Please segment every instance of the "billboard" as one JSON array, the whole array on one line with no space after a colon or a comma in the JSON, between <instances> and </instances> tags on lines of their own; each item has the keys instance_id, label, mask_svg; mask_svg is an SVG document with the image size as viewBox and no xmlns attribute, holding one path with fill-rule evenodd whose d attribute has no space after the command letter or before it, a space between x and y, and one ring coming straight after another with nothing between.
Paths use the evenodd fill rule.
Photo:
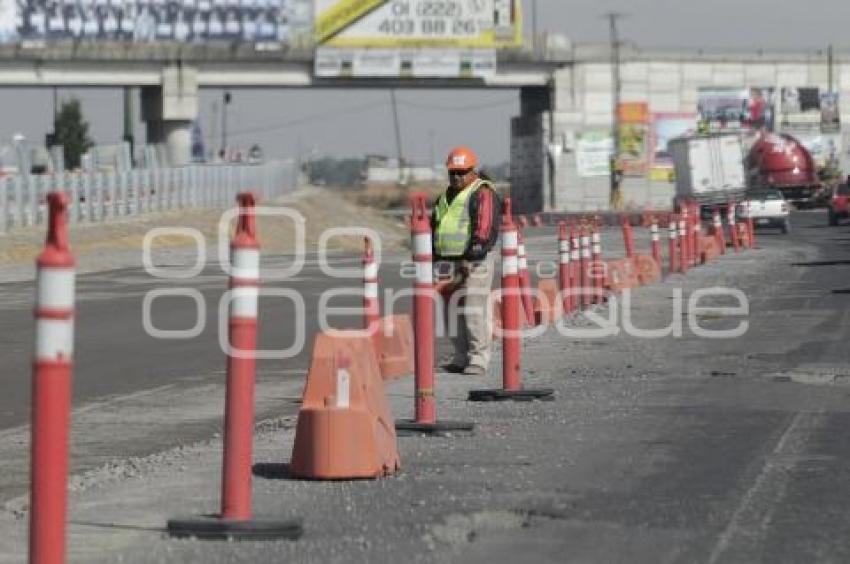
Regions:
<instances>
[{"instance_id":1,"label":"billboard","mask_svg":"<svg viewBox=\"0 0 850 564\"><path fill-rule=\"evenodd\" d=\"M698 93L698 104L697 111L701 121L711 130L760 129L765 128L769 131L773 131L775 123L775 89L771 87L751 87L747 88L701 88Z\"/></svg>"},{"instance_id":2,"label":"billboard","mask_svg":"<svg viewBox=\"0 0 850 564\"><path fill-rule=\"evenodd\" d=\"M618 105L618 114L620 122L619 131L619 149L618 162L625 176L645 176L649 167L648 149L649 117L649 108L646 102L625 102Z\"/></svg>"},{"instance_id":3,"label":"billboard","mask_svg":"<svg viewBox=\"0 0 850 564\"><path fill-rule=\"evenodd\" d=\"M25 0L3 0L0 7L0 41L7 42L32 40L75 41L79 40L144 42L167 41L197 43L215 41L238 42L281 42L292 43L308 39L312 24L312 0Z\"/></svg>"},{"instance_id":4,"label":"billboard","mask_svg":"<svg viewBox=\"0 0 850 564\"><path fill-rule=\"evenodd\" d=\"M692 113L669 113L652 113L652 132L650 145L651 161L649 176L651 180L666 181L672 177L673 165L673 160L669 150L669 141L674 138L695 133L696 129L697 115Z\"/></svg>"},{"instance_id":5,"label":"billboard","mask_svg":"<svg viewBox=\"0 0 850 564\"><path fill-rule=\"evenodd\" d=\"M591 177L608 176L610 172L610 159L614 149L614 145L611 130L605 129L591 130L577 133L576 138L576 151L575 149L577 172L580 177Z\"/></svg>"},{"instance_id":6,"label":"billboard","mask_svg":"<svg viewBox=\"0 0 850 564\"><path fill-rule=\"evenodd\" d=\"M314 39L316 44L344 48L417 48L428 47L470 49L491 49L522 46L522 20L519 0L315 0Z\"/></svg>"}]
</instances>

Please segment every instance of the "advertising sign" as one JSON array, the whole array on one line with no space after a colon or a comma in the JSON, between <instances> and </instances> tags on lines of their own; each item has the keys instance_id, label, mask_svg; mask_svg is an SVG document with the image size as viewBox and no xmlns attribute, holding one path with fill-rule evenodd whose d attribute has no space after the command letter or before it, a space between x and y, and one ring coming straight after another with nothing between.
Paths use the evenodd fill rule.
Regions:
<instances>
[{"instance_id":1,"label":"advertising sign","mask_svg":"<svg viewBox=\"0 0 850 564\"><path fill-rule=\"evenodd\" d=\"M519 0L315 0L315 21L314 38L317 44L346 48L407 48L434 47L468 49L475 48L491 49L522 46L522 20Z\"/></svg>"},{"instance_id":2,"label":"advertising sign","mask_svg":"<svg viewBox=\"0 0 850 564\"><path fill-rule=\"evenodd\" d=\"M775 90L771 87L751 87L749 88L704 88L699 90L697 111L701 122L707 125L708 130L745 129L760 129L765 128L769 131L774 130L775 114Z\"/></svg>"},{"instance_id":3,"label":"advertising sign","mask_svg":"<svg viewBox=\"0 0 850 564\"><path fill-rule=\"evenodd\" d=\"M793 128L819 127L822 119L821 110L821 98L819 88L815 87L783 87L781 91L781 121L783 126Z\"/></svg>"},{"instance_id":4,"label":"advertising sign","mask_svg":"<svg viewBox=\"0 0 850 564\"><path fill-rule=\"evenodd\" d=\"M839 97L838 92L825 92L821 94L821 132L828 133L838 132L840 129Z\"/></svg>"},{"instance_id":5,"label":"advertising sign","mask_svg":"<svg viewBox=\"0 0 850 564\"><path fill-rule=\"evenodd\" d=\"M650 180L666 181L670 179L673 171L673 160L668 148L670 140L680 136L693 134L696 130L697 115L690 113L653 113L652 118L651 159Z\"/></svg>"},{"instance_id":6,"label":"advertising sign","mask_svg":"<svg viewBox=\"0 0 850 564\"><path fill-rule=\"evenodd\" d=\"M356 77L375 78L485 78L495 76L497 61L496 52L492 50L473 50L469 51L432 49L424 50L384 49L339 49L322 47L316 49L314 74L320 78Z\"/></svg>"},{"instance_id":7,"label":"advertising sign","mask_svg":"<svg viewBox=\"0 0 850 564\"><path fill-rule=\"evenodd\" d=\"M610 130L590 130L576 134L576 161L578 176L583 177L591 177L608 176L610 172L610 159L613 152L613 139Z\"/></svg>"},{"instance_id":8,"label":"advertising sign","mask_svg":"<svg viewBox=\"0 0 850 564\"><path fill-rule=\"evenodd\" d=\"M618 112L620 121L619 138L620 153L618 157L618 161L625 176L645 176L649 167L648 149L649 115L648 103L643 102L629 102L618 105Z\"/></svg>"},{"instance_id":9,"label":"advertising sign","mask_svg":"<svg viewBox=\"0 0 850 564\"><path fill-rule=\"evenodd\" d=\"M313 22L311 0L184 0L180 1L150 0L119 1L107 0L5 0L0 5L0 41L6 42L30 40L68 41L73 40L150 42L161 41L194 42L224 41L229 42L292 42L297 38L307 39Z\"/></svg>"}]
</instances>

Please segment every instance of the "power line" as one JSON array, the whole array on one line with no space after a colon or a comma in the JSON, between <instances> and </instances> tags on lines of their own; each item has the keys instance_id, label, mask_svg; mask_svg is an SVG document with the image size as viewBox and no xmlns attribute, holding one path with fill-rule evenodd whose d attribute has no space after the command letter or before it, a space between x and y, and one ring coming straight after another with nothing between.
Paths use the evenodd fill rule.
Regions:
<instances>
[{"instance_id":1,"label":"power line","mask_svg":"<svg viewBox=\"0 0 850 564\"><path fill-rule=\"evenodd\" d=\"M339 109L335 111L328 111L268 125L242 129L235 132L230 132L228 136L240 136L253 133L270 132L286 128L291 126L320 121L346 114L386 106L386 102L381 101L379 102L371 102Z\"/></svg>"}]
</instances>

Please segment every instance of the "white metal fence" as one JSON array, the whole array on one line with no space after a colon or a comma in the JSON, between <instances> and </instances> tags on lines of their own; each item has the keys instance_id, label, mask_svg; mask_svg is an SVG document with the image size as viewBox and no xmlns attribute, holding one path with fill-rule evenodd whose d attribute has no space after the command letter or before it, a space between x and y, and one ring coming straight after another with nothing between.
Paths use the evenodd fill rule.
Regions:
<instances>
[{"instance_id":1,"label":"white metal fence","mask_svg":"<svg viewBox=\"0 0 850 564\"><path fill-rule=\"evenodd\" d=\"M293 190L297 177L293 162L274 161L261 164L249 164L195 165L177 168L139 169L122 172L63 173L52 175L14 175L0 178L0 234L11 228L43 224L47 219L46 196L49 191L64 191L70 196L69 218L71 222L106 222L117 218L153 212L181 209L227 207L234 204L236 193L248 190L255 192L262 202Z\"/></svg>"}]
</instances>

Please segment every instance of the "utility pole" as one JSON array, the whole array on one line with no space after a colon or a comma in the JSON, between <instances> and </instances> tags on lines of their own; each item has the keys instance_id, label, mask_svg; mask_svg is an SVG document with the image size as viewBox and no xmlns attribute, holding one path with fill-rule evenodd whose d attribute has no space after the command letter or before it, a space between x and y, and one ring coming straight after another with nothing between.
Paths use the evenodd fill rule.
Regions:
<instances>
[{"instance_id":1,"label":"utility pole","mask_svg":"<svg viewBox=\"0 0 850 564\"><path fill-rule=\"evenodd\" d=\"M622 174L619 166L620 150L620 124L619 111L621 92L620 69L620 48L621 44L618 33L617 21L625 15L615 12L611 12L605 15L609 22L610 32L610 41L612 76L612 122L613 154L610 160L610 205L613 210L618 210L622 208L621 178Z\"/></svg>"},{"instance_id":2,"label":"utility pole","mask_svg":"<svg viewBox=\"0 0 850 564\"><path fill-rule=\"evenodd\" d=\"M828 82L828 92L831 94L833 91L833 68L834 60L833 45L829 44L827 51L827 60Z\"/></svg>"},{"instance_id":3,"label":"utility pole","mask_svg":"<svg viewBox=\"0 0 850 564\"><path fill-rule=\"evenodd\" d=\"M223 159L226 157L227 143L227 106L231 103L232 97L230 91L224 91L223 95L222 114L222 136L221 149L220 153Z\"/></svg>"},{"instance_id":4,"label":"utility pole","mask_svg":"<svg viewBox=\"0 0 850 564\"><path fill-rule=\"evenodd\" d=\"M532 0L532 47L534 55L537 55L538 51L538 27L537 0Z\"/></svg>"},{"instance_id":5,"label":"utility pole","mask_svg":"<svg viewBox=\"0 0 850 564\"><path fill-rule=\"evenodd\" d=\"M395 140L397 153L398 165L399 183L404 184L403 169L403 154L400 130L399 120L396 97L394 88L390 90L391 103L393 115Z\"/></svg>"}]
</instances>

